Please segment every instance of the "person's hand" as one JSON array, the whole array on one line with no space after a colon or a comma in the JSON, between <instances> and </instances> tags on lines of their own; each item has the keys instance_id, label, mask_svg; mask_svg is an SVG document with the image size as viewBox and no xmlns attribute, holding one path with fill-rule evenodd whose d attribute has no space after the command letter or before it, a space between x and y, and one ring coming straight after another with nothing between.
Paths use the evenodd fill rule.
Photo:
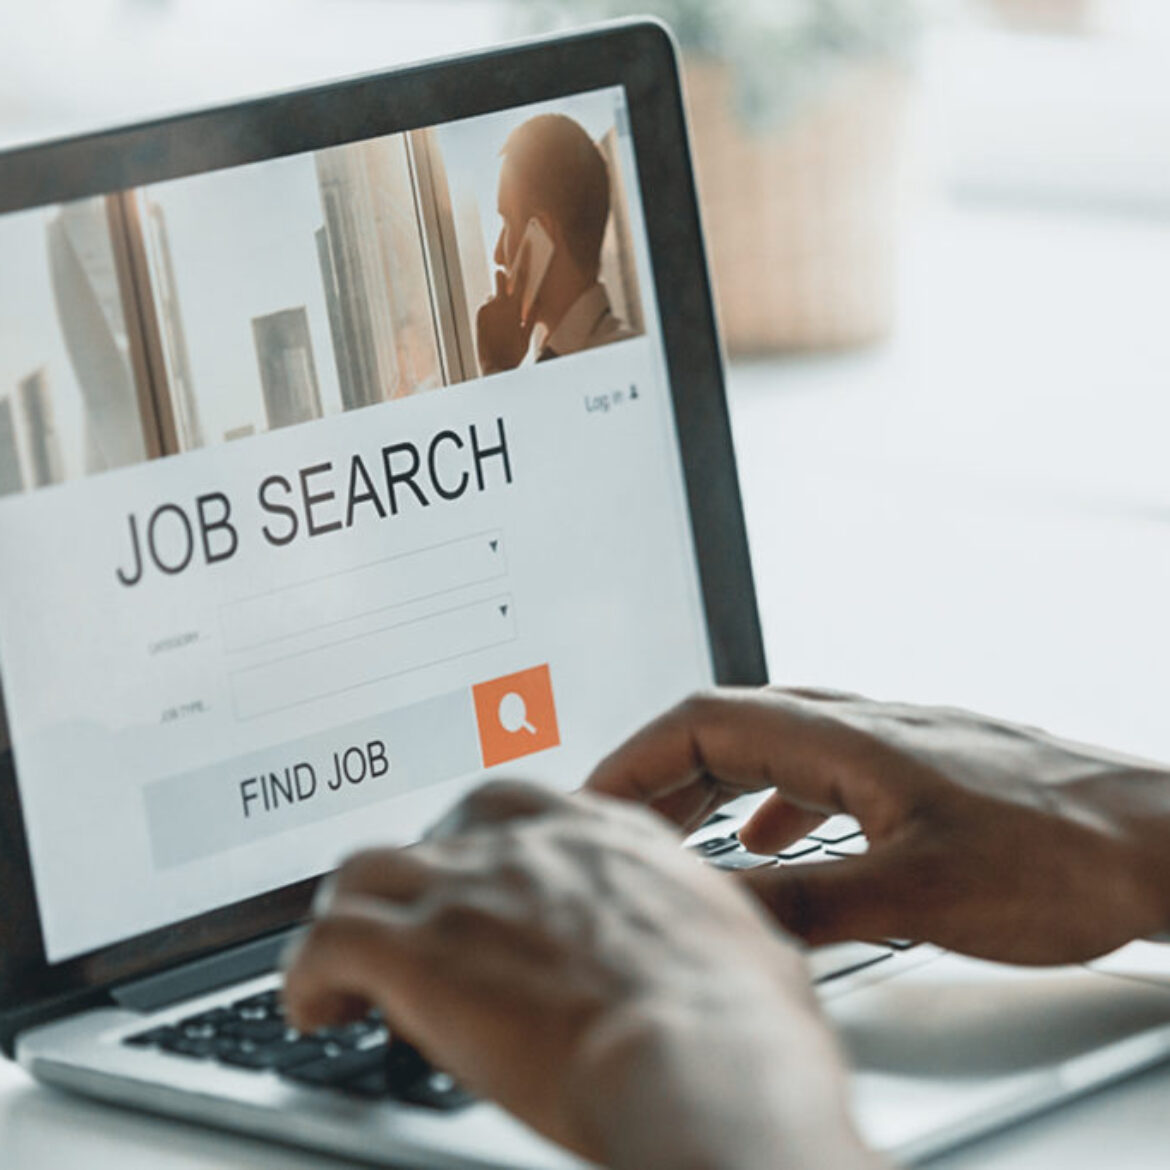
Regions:
<instances>
[{"instance_id":1,"label":"person's hand","mask_svg":"<svg viewBox=\"0 0 1170 1170\"><path fill-rule=\"evenodd\" d=\"M479 308L476 318L477 351L481 370L485 375L515 368L522 362L528 350L535 321L522 319L522 304L530 259L528 246L522 244L517 260L515 278L510 292L508 275L500 268L495 271L495 293Z\"/></svg>"},{"instance_id":2,"label":"person's hand","mask_svg":"<svg viewBox=\"0 0 1170 1170\"><path fill-rule=\"evenodd\" d=\"M1170 774L1159 767L962 711L883 703L830 692L722 690L690 699L652 723L599 765L587 783L589 790L649 804L685 829L694 828L722 803L747 792L776 789L738 834L746 849L770 854L810 831L829 814L850 813L859 820L871 844L866 854L841 861L750 870L741 877L781 923L813 945L847 939L908 938L932 942L975 956L1035 964L1082 961L1170 925Z\"/></svg>"},{"instance_id":3,"label":"person's hand","mask_svg":"<svg viewBox=\"0 0 1170 1170\"><path fill-rule=\"evenodd\" d=\"M678 837L660 819L630 806L585 795L567 798L528 785L494 783L470 795L416 847L361 853L343 866L286 973L285 999L290 1022L305 1031L342 1023L377 1004L392 1028L472 1091L495 1100L550 1138L598 1162L641 1170L711 1166L872 1167L846 1119L837 1052L815 1006L801 958L739 886L678 848Z\"/></svg>"}]
</instances>

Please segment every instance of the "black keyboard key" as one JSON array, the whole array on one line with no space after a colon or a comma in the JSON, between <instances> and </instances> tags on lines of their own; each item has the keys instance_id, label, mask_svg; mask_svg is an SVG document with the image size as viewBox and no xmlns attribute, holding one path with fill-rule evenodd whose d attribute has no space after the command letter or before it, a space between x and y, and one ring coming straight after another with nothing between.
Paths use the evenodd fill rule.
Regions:
<instances>
[{"instance_id":1,"label":"black keyboard key","mask_svg":"<svg viewBox=\"0 0 1170 1170\"><path fill-rule=\"evenodd\" d=\"M435 1069L415 1047L403 1040L392 1041L386 1052L384 1069L389 1095L400 1101L440 1110L453 1110L471 1103L472 1097L447 1074Z\"/></svg>"},{"instance_id":2,"label":"black keyboard key","mask_svg":"<svg viewBox=\"0 0 1170 1170\"><path fill-rule=\"evenodd\" d=\"M297 1065L320 1059L325 1056L332 1047L328 1042L312 1037L302 1037L298 1039L264 1045L254 1045L243 1042L237 1049L223 1053L218 1057L223 1063L240 1068L283 1072Z\"/></svg>"},{"instance_id":3,"label":"black keyboard key","mask_svg":"<svg viewBox=\"0 0 1170 1170\"><path fill-rule=\"evenodd\" d=\"M157 1047L169 1053L195 1059L215 1059L230 1067L253 1070L269 1070L282 1074L310 1065L316 1066L298 1078L305 1083L332 1084L369 1077L372 1072L385 1078L385 1056L388 1038L382 1018L373 1011L360 1020L305 1037L286 1026L279 989L274 989L234 1001L229 1007L218 1007L185 1017L176 1024L159 1026L130 1035L123 1042L136 1047ZM388 1085L382 1085L382 1096L389 1093Z\"/></svg>"},{"instance_id":4,"label":"black keyboard key","mask_svg":"<svg viewBox=\"0 0 1170 1170\"><path fill-rule=\"evenodd\" d=\"M470 1105L474 1100L473 1096L456 1083L449 1075L440 1071L432 1071L430 1075L413 1083L405 1088L399 1088L395 1093L396 1098L406 1103L442 1111L453 1111Z\"/></svg>"},{"instance_id":5,"label":"black keyboard key","mask_svg":"<svg viewBox=\"0 0 1170 1170\"><path fill-rule=\"evenodd\" d=\"M284 1078L302 1084L328 1088L366 1099L390 1099L438 1110L454 1110L469 1104L472 1099L448 1074L435 1070L417 1050L403 1041L378 1043L354 1050L344 1051L290 1068L281 1073Z\"/></svg>"},{"instance_id":6,"label":"black keyboard key","mask_svg":"<svg viewBox=\"0 0 1170 1170\"><path fill-rule=\"evenodd\" d=\"M431 1065L416 1047L403 1040L395 1040L386 1048L384 1064L391 1089L396 1091L406 1088L429 1075L433 1070Z\"/></svg>"},{"instance_id":7,"label":"black keyboard key","mask_svg":"<svg viewBox=\"0 0 1170 1170\"><path fill-rule=\"evenodd\" d=\"M375 1042L374 1037L384 1038L385 1028L380 1019L373 1020L367 1018L335 1028L324 1029L316 1033L317 1036L335 1043L344 1048L365 1047Z\"/></svg>"},{"instance_id":8,"label":"black keyboard key","mask_svg":"<svg viewBox=\"0 0 1170 1170\"><path fill-rule=\"evenodd\" d=\"M180 1021L178 1026L190 1034L193 1029L203 1030L208 1029L215 1030L225 1023L236 1018L235 1013L229 1008L216 1008L186 1018Z\"/></svg>"},{"instance_id":9,"label":"black keyboard key","mask_svg":"<svg viewBox=\"0 0 1170 1170\"><path fill-rule=\"evenodd\" d=\"M184 1037L194 1040L214 1039L218 1034L215 1025L208 1023L182 1023L180 1027L180 1031Z\"/></svg>"},{"instance_id":10,"label":"black keyboard key","mask_svg":"<svg viewBox=\"0 0 1170 1170\"><path fill-rule=\"evenodd\" d=\"M137 1047L156 1047L164 1041L169 1040L179 1035L178 1028L168 1025L151 1028L146 1031L124 1038L122 1042L127 1045Z\"/></svg>"},{"instance_id":11,"label":"black keyboard key","mask_svg":"<svg viewBox=\"0 0 1170 1170\"><path fill-rule=\"evenodd\" d=\"M233 1002L231 1009L240 1019L283 1019L283 1004L277 988Z\"/></svg>"},{"instance_id":12,"label":"black keyboard key","mask_svg":"<svg viewBox=\"0 0 1170 1170\"><path fill-rule=\"evenodd\" d=\"M332 1056L315 1060L284 1070L282 1075L288 1079L307 1084L330 1087L342 1087L346 1082L385 1068L388 1045L383 1044L364 1049L344 1051Z\"/></svg>"},{"instance_id":13,"label":"black keyboard key","mask_svg":"<svg viewBox=\"0 0 1170 1170\"><path fill-rule=\"evenodd\" d=\"M236 1019L222 1026L221 1034L241 1040L250 1041L257 1045L270 1044L285 1037L287 1028L283 1021L275 1019Z\"/></svg>"},{"instance_id":14,"label":"black keyboard key","mask_svg":"<svg viewBox=\"0 0 1170 1170\"><path fill-rule=\"evenodd\" d=\"M455 1083L449 1075L434 1070L426 1077L410 1082L406 1087L392 1088L386 1072L383 1068L345 1083L339 1090L345 1094L365 1099L380 1100L391 1099L421 1107L444 1111L452 1111L466 1107L474 1102L474 1097Z\"/></svg>"},{"instance_id":15,"label":"black keyboard key","mask_svg":"<svg viewBox=\"0 0 1170 1170\"><path fill-rule=\"evenodd\" d=\"M263 992L234 1001L230 1006L234 1009L238 1009L259 1006L268 1007L280 1005L280 994L278 989L270 989Z\"/></svg>"},{"instance_id":16,"label":"black keyboard key","mask_svg":"<svg viewBox=\"0 0 1170 1170\"><path fill-rule=\"evenodd\" d=\"M186 1056L198 1059L205 1059L217 1054L217 1045L214 1037L191 1037L180 1032L175 1035L161 1042L159 1046L162 1050L173 1054Z\"/></svg>"},{"instance_id":17,"label":"black keyboard key","mask_svg":"<svg viewBox=\"0 0 1170 1170\"><path fill-rule=\"evenodd\" d=\"M340 1091L347 1095L373 1100L387 1099L391 1097L391 1092L386 1073L384 1068L380 1068L348 1081L343 1085L338 1087Z\"/></svg>"},{"instance_id":18,"label":"black keyboard key","mask_svg":"<svg viewBox=\"0 0 1170 1170\"><path fill-rule=\"evenodd\" d=\"M213 1051L211 1055L216 1059L221 1061L227 1056L238 1052L246 1043L231 1037L217 1036L213 1042Z\"/></svg>"}]
</instances>

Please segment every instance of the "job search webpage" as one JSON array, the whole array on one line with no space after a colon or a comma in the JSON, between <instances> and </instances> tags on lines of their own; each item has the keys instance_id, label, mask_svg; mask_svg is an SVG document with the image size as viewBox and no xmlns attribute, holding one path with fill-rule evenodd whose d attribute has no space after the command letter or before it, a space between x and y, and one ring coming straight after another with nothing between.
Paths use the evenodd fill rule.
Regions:
<instances>
[{"instance_id":1,"label":"job search webpage","mask_svg":"<svg viewBox=\"0 0 1170 1170\"><path fill-rule=\"evenodd\" d=\"M644 338L565 361L554 380L542 366L218 448L0 502L0 548L22 551L20 568L0 576L0 643L23 802L51 958L65 957L326 869L359 844L411 840L450 801L492 767L568 788L578 785L601 751L710 673L676 467L667 455L666 394ZM590 409L600 392L621 405Z\"/></svg>"},{"instance_id":2,"label":"job search webpage","mask_svg":"<svg viewBox=\"0 0 1170 1170\"><path fill-rule=\"evenodd\" d=\"M712 675L688 513L636 187L617 180L635 172L620 89L438 128L182 180L131 193L0 219L0 244L23 265L13 313L26 322L23 363L44 362L10 401L22 423L8 463L24 480L0 489L0 666L48 959L65 959L326 871L359 846L413 840L454 798L493 771L572 789L625 733ZM488 265L502 261L486 203L460 203L463 187L496 198L497 174L519 150L516 133L554 154L568 143L609 186L598 227L599 283L580 299L576 327L537 337L517 367L487 377L466 354L479 306L492 302ZM110 285L113 224L130 231L126 253L151 257L132 286L149 291L138 317L153 321L168 364L157 417L166 448L159 459L104 426L122 394L136 411L145 396L114 358L134 343ZM436 249L411 184L424 167L446 185L454 245ZM69 403L101 402L82 413L70 443ZM546 343L575 343L553 361Z\"/></svg>"}]
</instances>

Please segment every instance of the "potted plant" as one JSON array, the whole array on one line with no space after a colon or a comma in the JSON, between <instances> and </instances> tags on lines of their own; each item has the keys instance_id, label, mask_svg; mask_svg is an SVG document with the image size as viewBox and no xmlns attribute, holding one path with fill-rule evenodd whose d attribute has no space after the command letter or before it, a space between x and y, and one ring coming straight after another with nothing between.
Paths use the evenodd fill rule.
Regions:
<instances>
[{"instance_id":1,"label":"potted plant","mask_svg":"<svg viewBox=\"0 0 1170 1170\"><path fill-rule=\"evenodd\" d=\"M902 137L911 58L920 17L914 0L576 0L522 5L526 26L547 28L577 20L650 13L669 23L682 47L697 173L713 277L726 345L735 354L846 347L876 341L887 334L893 319L895 242Z\"/></svg>"},{"instance_id":2,"label":"potted plant","mask_svg":"<svg viewBox=\"0 0 1170 1170\"><path fill-rule=\"evenodd\" d=\"M1097 7L1096 0L989 0L990 9L1010 28L1030 31L1064 33L1084 33L1092 30Z\"/></svg>"}]
</instances>

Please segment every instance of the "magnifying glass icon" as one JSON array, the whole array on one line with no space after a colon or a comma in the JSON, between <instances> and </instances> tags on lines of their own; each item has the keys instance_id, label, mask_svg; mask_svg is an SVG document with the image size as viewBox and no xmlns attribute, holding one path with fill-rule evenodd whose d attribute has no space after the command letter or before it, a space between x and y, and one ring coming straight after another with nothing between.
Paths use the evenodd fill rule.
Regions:
<instances>
[{"instance_id":1,"label":"magnifying glass icon","mask_svg":"<svg viewBox=\"0 0 1170 1170\"><path fill-rule=\"evenodd\" d=\"M531 734L536 734L536 729L528 720L526 704L524 698L516 692L509 692L501 698L498 708L498 719L501 726L509 733L516 733L523 729Z\"/></svg>"}]
</instances>

